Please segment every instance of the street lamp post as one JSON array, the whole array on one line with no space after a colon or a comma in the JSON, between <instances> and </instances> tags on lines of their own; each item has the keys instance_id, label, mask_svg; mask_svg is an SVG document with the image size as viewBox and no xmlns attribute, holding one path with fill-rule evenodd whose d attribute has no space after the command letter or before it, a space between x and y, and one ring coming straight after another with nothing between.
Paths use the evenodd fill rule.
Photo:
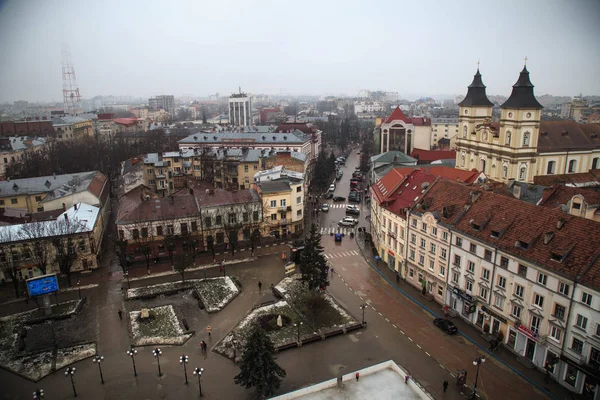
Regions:
<instances>
[{"instance_id":1,"label":"street lamp post","mask_svg":"<svg viewBox=\"0 0 600 400\"><path fill-rule=\"evenodd\" d=\"M477 367L475 385L474 383L474 388L473 392L472 399L475 399L476 397L477 390L478 378L479 373L480 365L485 362L485 358L484 356L476 358L473 362L473 365L476 365Z\"/></svg>"},{"instance_id":2,"label":"street lamp post","mask_svg":"<svg viewBox=\"0 0 600 400\"><path fill-rule=\"evenodd\" d=\"M137 374L135 362L135 355L137 354L137 350L132 346L131 346L130 350L127 351L127 355L131 356L134 373L134 377L137 377Z\"/></svg>"},{"instance_id":3,"label":"street lamp post","mask_svg":"<svg viewBox=\"0 0 600 400\"><path fill-rule=\"evenodd\" d=\"M102 371L101 364L104 360L104 357L102 356L98 356L98 355L94 357L92 361L98 364L99 371L101 379L101 383L104 384L103 374Z\"/></svg>"},{"instance_id":4,"label":"street lamp post","mask_svg":"<svg viewBox=\"0 0 600 400\"><path fill-rule=\"evenodd\" d=\"M364 325L366 324L365 317L365 309L367 308L367 304L362 304L363 305L360 305L361 310L362 308L362 324Z\"/></svg>"},{"instance_id":5,"label":"street lamp post","mask_svg":"<svg viewBox=\"0 0 600 400\"><path fill-rule=\"evenodd\" d=\"M186 365L188 362L189 358L187 355L183 354L184 355L180 356L180 364L184 365L183 366L185 378L185 383L187 386L188 382L187 371Z\"/></svg>"},{"instance_id":6,"label":"street lamp post","mask_svg":"<svg viewBox=\"0 0 600 400\"><path fill-rule=\"evenodd\" d=\"M33 399L40 399L44 397L44 390L42 389L36 389L33 393Z\"/></svg>"},{"instance_id":7,"label":"street lamp post","mask_svg":"<svg viewBox=\"0 0 600 400\"><path fill-rule=\"evenodd\" d=\"M73 376L76 370L76 368L74 367L67 367L65 372L65 376L71 377L70 378L72 385L74 396L75 397L77 397L77 394L74 382Z\"/></svg>"},{"instance_id":8,"label":"street lamp post","mask_svg":"<svg viewBox=\"0 0 600 400\"><path fill-rule=\"evenodd\" d=\"M162 375L160 364L160 357L162 354L162 350L161 352L160 348L155 348L152 352L155 358L157 359L158 369L159 376L163 376Z\"/></svg>"},{"instance_id":9,"label":"street lamp post","mask_svg":"<svg viewBox=\"0 0 600 400\"><path fill-rule=\"evenodd\" d=\"M193 374L197 376L198 378L199 391L199 395L202 397L203 396L201 382L201 376L204 370L203 368L198 368L198 367L194 369Z\"/></svg>"},{"instance_id":10,"label":"street lamp post","mask_svg":"<svg viewBox=\"0 0 600 400\"><path fill-rule=\"evenodd\" d=\"M130 286L129 274L128 271L125 271L124 274L127 280L128 288L128 289L132 288Z\"/></svg>"},{"instance_id":11,"label":"street lamp post","mask_svg":"<svg viewBox=\"0 0 600 400\"><path fill-rule=\"evenodd\" d=\"M78 294L80 300L81 298L81 294L80 283L80 279L78 279L76 283L78 290Z\"/></svg>"},{"instance_id":12,"label":"street lamp post","mask_svg":"<svg viewBox=\"0 0 600 400\"><path fill-rule=\"evenodd\" d=\"M300 340L300 328L303 323L301 322L297 323L293 323L295 324L293 325L297 327L297 341L299 344Z\"/></svg>"}]
</instances>

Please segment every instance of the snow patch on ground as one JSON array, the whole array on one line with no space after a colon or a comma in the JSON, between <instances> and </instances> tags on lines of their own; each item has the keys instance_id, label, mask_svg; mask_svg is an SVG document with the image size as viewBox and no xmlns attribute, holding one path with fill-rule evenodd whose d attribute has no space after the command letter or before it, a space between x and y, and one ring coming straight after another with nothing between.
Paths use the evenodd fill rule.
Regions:
<instances>
[{"instance_id":1,"label":"snow patch on ground","mask_svg":"<svg viewBox=\"0 0 600 400\"><path fill-rule=\"evenodd\" d=\"M53 372L52 371L53 351L44 351L37 354L14 358L2 364L10 370L11 370L24 376L33 381L37 381Z\"/></svg>"},{"instance_id":2,"label":"snow patch on ground","mask_svg":"<svg viewBox=\"0 0 600 400\"><path fill-rule=\"evenodd\" d=\"M340 327L350 322L355 322L355 319L346 312L346 310L336 303L332 296L325 292L324 297L326 301L334 308L345 321L345 323L341 325L337 325L340 326Z\"/></svg>"},{"instance_id":3,"label":"snow patch on ground","mask_svg":"<svg viewBox=\"0 0 600 400\"><path fill-rule=\"evenodd\" d=\"M207 312L211 313L220 311L222 309L235 297L239 294L239 290L232 280L232 279L228 277L223 277L211 278L197 281L196 289L202 300Z\"/></svg>"},{"instance_id":4,"label":"snow patch on ground","mask_svg":"<svg viewBox=\"0 0 600 400\"><path fill-rule=\"evenodd\" d=\"M180 325L174 310L171 305L148 308L152 317L149 321L140 321L139 318L141 311L133 311L129 313L130 319L130 325L133 341L133 345L138 346L163 344L164 345L172 344L175 345L180 345L186 342L192 335L190 334L185 334Z\"/></svg>"},{"instance_id":5,"label":"snow patch on ground","mask_svg":"<svg viewBox=\"0 0 600 400\"><path fill-rule=\"evenodd\" d=\"M131 300L149 296L158 295L169 292L176 291L185 290L193 288L194 284L194 280L190 280L186 281L180 281L170 282L159 284L130 289L127 290L127 299Z\"/></svg>"},{"instance_id":6,"label":"snow patch on ground","mask_svg":"<svg viewBox=\"0 0 600 400\"><path fill-rule=\"evenodd\" d=\"M135 281L158 277L174 275L180 273L176 271L167 271L165 272L155 273L142 276L129 278L129 281ZM187 272L192 272L199 271L210 268L218 267L222 263L218 262L189 268L184 271ZM258 258L254 257L245 258L232 260L223 262L225 266L230 265L247 262L255 261ZM126 283L126 278L123 278L122 281Z\"/></svg>"},{"instance_id":7,"label":"snow patch on ground","mask_svg":"<svg viewBox=\"0 0 600 400\"><path fill-rule=\"evenodd\" d=\"M79 361L96 355L96 345L97 344L93 343L65 348L59 349L58 348L56 358L56 370L58 370L69 365Z\"/></svg>"}]
</instances>

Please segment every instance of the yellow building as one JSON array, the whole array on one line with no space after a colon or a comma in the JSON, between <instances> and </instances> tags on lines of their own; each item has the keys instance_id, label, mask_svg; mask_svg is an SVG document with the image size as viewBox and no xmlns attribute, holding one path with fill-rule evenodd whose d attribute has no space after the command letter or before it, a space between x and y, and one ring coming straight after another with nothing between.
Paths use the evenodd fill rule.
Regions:
<instances>
[{"instance_id":1,"label":"yellow building","mask_svg":"<svg viewBox=\"0 0 600 400\"><path fill-rule=\"evenodd\" d=\"M94 137L94 128L92 119L78 116L64 115L64 116L53 118L52 121L56 136L59 140L83 138L84 137Z\"/></svg>"},{"instance_id":2,"label":"yellow building","mask_svg":"<svg viewBox=\"0 0 600 400\"><path fill-rule=\"evenodd\" d=\"M478 69L465 98L459 105L459 134L456 142L457 152L456 167L467 170L476 169L483 172L493 180L506 181L513 179L522 182L533 182L534 176L583 172L600 167L600 125L579 124L573 121L541 121L542 106L535 97L528 69L524 67L507 101L501 105L501 117L499 122L492 122L492 103L488 100L479 70Z\"/></svg>"},{"instance_id":3,"label":"yellow building","mask_svg":"<svg viewBox=\"0 0 600 400\"><path fill-rule=\"evenodd\" d=\"M256 182L255 187L263 202L264 234L268 234L277 238L284 237L291 234L299 234L303 232L304 228L303 216L304 204L304 197L303 180L288 176L276 179Z\"/></svg>"}]
</instances>

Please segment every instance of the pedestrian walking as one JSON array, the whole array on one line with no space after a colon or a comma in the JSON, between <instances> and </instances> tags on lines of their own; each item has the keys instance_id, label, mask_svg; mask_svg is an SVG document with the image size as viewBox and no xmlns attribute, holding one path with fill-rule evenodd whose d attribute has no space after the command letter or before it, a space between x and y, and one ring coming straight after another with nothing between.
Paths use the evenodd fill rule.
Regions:
<instances>
[{"instance_id":1,"label":"pedestrian walking","mask_svg":"<svg viewBox=\"0 0 600 400\"><path fill-rule=\"evenodd\" d=\"M400 280L400 276L397 272L396 277L396 283L398 284Z\"/></svg>"},{"instance_id":2,"label":"pedestrian walking","mask_svg":"<svg viewBox=\"0 0 600 400\"><path fill-rule=\"evenodd\" d=\"M212 329L211 326L207 326L206 331L207 329L208 336L211 337L211 333Z\"/></svg>"},{"instance_id":3,"label":"pedestrian walking","mask_svg":"<svg viewBox=\"0 0 600 400\"><path fill-rule=\"evenodd\" d=\"M357 382L358 382L360 377L360 373L358 372L356 372L355 377Z\"/></svg>"},{"instance_id":4,"label":"pedestrian walking","mask_svg":"<svg viewBox=\"0 0 600 400\"><path fill-rule=\"evenodd\" d=\"M122 310L119 309L118 311L118 315L120 319L121 321L122 319L122 314L123 314Z\"/></svg>"},{"instance_id":5,"label":"pedestrian walking","mask_svg":"<svg viewBox=\"0 0 600 400\"><path fill-rule=\"evenodd\" d=\"M262 288L262 283L259 279L258 286L260 292Z\"/></svg>"},{"instance_id":6,"label":"pedestrian walking","mask_svg":"<svg viewBox=\"0 0 600 400\"><path fill-rule=\"evenodd\" d=\"M443 383L443 392L446 392L448 387L448 382L446 379Z\"/></svg>"},{"instance_id":7,"label":"pedestrian walking","mask_svg":"<svg viewBox=\"0 0 600 400\"><path fill-rule=\"evenodd\" d=\"M406 374L405 377L405 384L408 384L409 378L410 378L408 374Z\"/></svg>"},{"instance_id":8,"label":"pedestrian walking","mask_svg":"<svg viewBox=\"0 0 600 400\"><path fill-rule=\"evenodd\" d=\"M285 264L286 260L286 257L285 252L282 252L281 258L282 256L282 260Z\"/></svg>"}]
</instances>

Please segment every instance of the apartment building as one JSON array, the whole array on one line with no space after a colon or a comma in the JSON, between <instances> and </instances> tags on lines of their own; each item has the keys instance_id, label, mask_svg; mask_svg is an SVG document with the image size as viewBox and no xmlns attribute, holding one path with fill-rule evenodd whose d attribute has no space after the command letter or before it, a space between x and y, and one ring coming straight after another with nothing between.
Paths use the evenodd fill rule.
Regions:
<instances>
[{"instance_id":1,"label":"apartment building","mask_svg":"<svg viewBox=\"0 0 600 400\"><path fill-rule=\"evenodd\" d=\"M240 91L239 93L231 95L228 100L229 121L230 125L237 126L252 126L253 122L252 97L249 95Z\"/></svg>"},{"instance_id":2,"label":"apartment building","mask_svg":"<svg viewBox=\"0 0 600 400\"><path fill-rule=\"evenodd\" d=\"M94 132L93 115L79 116L64 115L62 116L52 118L52 123L55 133L55 137L60 140L85 138L86 137L94 137Z\"/></svg>"},{"instance_id":3,"label":"apartment building","mask_svg":"<svg viewBox=\"0 0 600 400\"><path fill-rule=\"evenodd\" d=\"M303 179L294 177L290 175L271 180L256 180L255 187L262 200L265 224L264 229L264 233L278 238L293 234L301 234L304 230L304 196Z\"/></svg>"},{"instance_id":4,"label":"apartment building","mask_svg":"<svg viewBox=\"0 0 600 400\"><path fill-rule=\"evenodd\" d=\"M17 170L19 165L23 163L23 158L27 153L41 151L46 147L49 138L43 137L38 137L18 136L16 137L0 137L0 177L6 177L6 169L9 165L13 165Z\"/></svg>"},{"instance_id":5,"label":"apartment building","mask_svg":"<svg viewBox=\"0 0 600 400\"><path fill-rule=\"evenodd\" d=\"M412 210L409 218L420 216L415 225L411 222L407 233L410 239L409 248L415 247L415 255L419 257L430 244L423 229L429 230L432 223L447 236L440 241L447 244L450 271L446 276L446 288L441 299L433 294L433 298L443 304L462 318L478 327L491 340L496 340L536 367L553 375L558 382L576 393L595 391L600 374L598 359L600 340L598 324L600 276L600 231L598 222L570 215L561 210L540 207L514 198L489 192L447 180L437 180ZM417 260L416 267L426 281L424 287L429 291L430 281L441 286L443 280L433 281L435 275L441 276L440 271L429 275ZM415 235L414 242L411 235L421 231L421 236ZM414 265L409 257L409 268Z\"/></svg>"}]
</instances>

